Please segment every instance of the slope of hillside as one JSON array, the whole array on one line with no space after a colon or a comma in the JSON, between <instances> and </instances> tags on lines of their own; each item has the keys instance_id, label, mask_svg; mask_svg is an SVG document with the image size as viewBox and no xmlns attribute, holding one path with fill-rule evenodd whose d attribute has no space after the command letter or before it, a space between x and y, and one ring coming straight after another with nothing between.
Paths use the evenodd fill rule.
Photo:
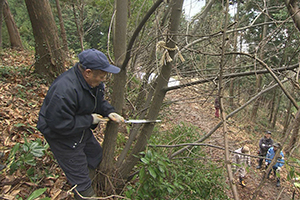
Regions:
<instances>
[{"instance_id":1,"label":"slope of hillside","mask_svg":"<svg viewBox=\"0 0 300 200\"><path fill-rule=\"evenodd\" d=\"M19 68L19 72L13 72L0 66L2 76L0 78L0 153L4 154L0 161L3 163L8 159L9 153L15 144L25 144L24 136L26 136L28 142L35 141L42 137L40 133L35 129L38 113L44 96L48 88L42 83L22 67L29 66L33 63L34 58L31 53L21 52L9 52L1 56L2 66L14 66ZM27 197L35 190L41 188L48 188L46 193L51 195L52 199L67 199L71 197L66 193L70 188L64 175L59 167L52 161L48 154L43 160L39 159L33 168L39 177L36 177L37 182L33 180L30 174L20 174L21 166L12 176L7 169L3 170L0 174L0 199L13 199L17 197ZM203 94L202 86L195 86L193 87L171 91L167 93L165 102L174 102L162 110L165 119L161 125L165 129L170 129L176 124L183 122L192 124L207 133L220 122L220 118L215 118L214 113L213 97L206 98L207 95ZM247 121L247 115L238 121L232 118L228 122L228 133L230 150L234 150L246 144L251 148L252 154L256 154L258 147L258 142L261 136L252 134L246 131L248 125L244 125L243 122ZM285 200L291 199L292 193L292 187L286 179L286 169L283 168L281 187L277 188L274 178L267 180L259 194L257 199L272 200L278 199ZM251 198L261 179L263 171L255 169L257 162L252 158L251 167L246 179L247 186L244 188L238 185L240 199L251 199ZM222 128L219 128L211 137L203 142L210 144L220 146L224 146ZM222 150L207 147L207 156L211 159L219 162L224 160L224 154ZM300 199L299 193L294 199ZM55 177L47 176L50 174L55 174ZM227 191L228 195L231 196L231 192Z\"/></svg>"},{"instance_id":2,"label":"slope of hillside","mask_svg":"<svg viewBox=\"0 0 300 200\"><path fill-rule=\"evenodd\" d=\"M203 93L199 92L201 87L194 87L186 88L168 92L165 100L175 102L166 109L168 109L166 117L170 127L173 124L178 124L181 122L189 123L200 128L206 132L206 133L210 131L219 123L221 119L215 118L214 113L215 113L214 104L214 97L207 98ZM247 117L245 114L242 119L237 120L233 118L228 120L228 127L229 147L231 151L239 148L245 144L250 147L250 150L253 155L257 155L258 145L259 140L264 134L260 135L256 135L246 132L248 124L242 124L249 121L247 121ZM276 187L276 179L271 174L270 179L267 179L257 197L257 199L268 200L290 200L292 197L292 187L286 179L287 171L283 166L281 182L281 187ZM244 188L237 184L238 191L241 199L251 199L261 180L264 170L256 170L257 162L256 158L251 158L251 166L245 180L247 185ZM224 139L222 125L211 137L203 142L209 144L224 147ZM224 151L207 147L207 156L213 160L217 161L224 160ZM228 191L228 196L232 197L231 191ZM300 199L299 193L294 199ZM237 182L239 180L235 177ZM164 125L168 127L168 124Z\"/></svg>"}]
</instances>

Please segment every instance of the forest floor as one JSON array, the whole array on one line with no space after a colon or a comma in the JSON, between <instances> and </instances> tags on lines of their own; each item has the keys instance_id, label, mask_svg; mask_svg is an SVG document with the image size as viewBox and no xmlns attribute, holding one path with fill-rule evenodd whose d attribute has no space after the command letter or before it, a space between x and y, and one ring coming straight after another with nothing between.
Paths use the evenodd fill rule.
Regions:
<instances>
[{"instance_id":1,"label":"forest floor","mask_svg":"<svg viewBox=\"0 0 300 200\"><path fill-rule=\"evenodd\" d=\"M37 82L35 77L28 74L24 76L24 71L15 74L11 71L6 71L0 66L0 70L3 75L0 79L0 151L3 155L0 160L3 165L8 158L9 153L14 145L18 143L24 144L24 134L29 142L43 137L35 128L39 110L48 88L43 83ZM71 197L66 193L70 188L64 175L56 163L52 162L48 155L43 159L39 159L33 168L40 177L38 182L30 181L30 175L22 174L22 163L14 174L10 175L8 167L0 172L0 199L14 199L28 197L34 190L48 187L47 194L51 195L52 199L68 199ZM220 118L215 118L214 113L213 97L204 100L200 87L191 87L168 92L166 96L166 102L170 101L174 102L163 109L164 117L160 125L162 129L171 129L174 124L189 123L198 127L206 133L212 129L220 122ZM258 142L262 135L256 135L246 132L250 124L241 124L247 122L247 117L245 114L240 120L232 119L228 120L228 128L229 146L230 150L235 150L246 144L250 147L251 153L255 155L258 149ZM266 181L258 195L257 199L270 200L290 200L292 196L292 186L286 179L287 171L283 166L281 182L281 187L276 187L276 180L272 177ZM246 181L246 187L237 186L240 199L246 200L251 199L254 192L260 183L263 170L256 170L257 160L252 158L250 170L247 174ZM17 53L10 52L1 55L2 66L14 66L20 68L24 66L29 66L33 64L34 56L29 53L23 52ZM222 126L203 143L224 147ZM207 147L207 156L216 161L220 161L224 160L224 151ZM56 177L47 176L46 170L57 175ZM227 191L228 196L232 198L231 191ZM294 199L300 199L299 193Z\"/></svg>"},{"instance_id":2,"label":"forest floor","mask_svg":"<svg viewBox=\"0 0 300 200\"><path fill-rule=\"evenodd\" d=\"M199 88L192 87L169 92L165 98L177 103L171 104L168 108L169 114L164 117L168 119L170 126L173 124L179 124L182 122L189 123L201 129L208 134L222 119L215 117L214 98L207 99L201 96ZM252 155L257 155L259 139L264 135L263 131L261 135L255 135L246 131L249 127L248 121L248 116L244 115L242 119L229 119L228 122L227 128L229 144L229 150L233 151L245 145L249 147ZM291 200L293 191L292 186L287 180L286 182L287 172L284 166L281 175L281 187L276 187L276 178L271 173L270 178L266 180L258 194L256 199L267 200ZM246 187L243 187L238 184L238 177L235 178L240 199L246 200L251 199L263 176L264 170L262 169L256 169L257 163L257 158L251 158L251 166L245 177ZM224 137L222 125L218 130L213 133L211 137L203 142L204 143L224 147ZM216 161L224 161L224 151L219 149L209 148L207 151L207 155L210 159ZM231 191L226 191L229 197L233 198ZM300 199L300 195L296 194L295 199ZM196 93L199 93L198 97L197 97Z\"/></svg>"}]
</instances>

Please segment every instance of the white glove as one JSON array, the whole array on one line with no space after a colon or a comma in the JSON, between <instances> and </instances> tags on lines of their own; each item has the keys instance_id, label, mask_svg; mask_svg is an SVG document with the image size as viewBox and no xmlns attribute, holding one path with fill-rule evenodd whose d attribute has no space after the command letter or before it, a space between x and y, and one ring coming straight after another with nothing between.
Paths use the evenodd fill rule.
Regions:
<instances>
[{"instance_id":1,"label":"white glove","mask_svg":"<svg viewBox=\"0 0 300 200\"><path fill-rule=\"evenodd\" d=\"M262 143L262 147L265 147L267 145L263 144Z\"/></svg>"},{"instance_id":2,"label":"white glove","mask_svg":"<svg viewBox=\"0 0 300 200\"><path fill-rule=\"evenodd\" d=\"M110 113L108 116L111 120L117 122L117 123L124 122L125 121L123 117L118 114L113 112L114 113Z\"/></svg>"},{"instance_id":3,"label":"white glove","mask_svg":"<svg viewBox=\"0 0 300 200\"><path fill-rule=\"evenodd\" d=\"M275 170L277 171L280 171L281 167L279 167Z\"/></svg>"},{"instance_id":4,"label":"white glove","mask_svg":"<svg viewBox=\"0 0 300 200\"><path fill-rule=\"evenodd\" d=\"M268 162L265 162L265 165L268 165Z\"/></svg>"},{"instance_id":5,"label":"white glove","mask_svg":"<svg viewBox=\"0 0 300 200\"><path fill-rule=\"evenodd\" d=\"M91 113L93 120L92 124L98 124L103 118L101 115L94 113L92 115Z\"/></svg>"}]
</instances>

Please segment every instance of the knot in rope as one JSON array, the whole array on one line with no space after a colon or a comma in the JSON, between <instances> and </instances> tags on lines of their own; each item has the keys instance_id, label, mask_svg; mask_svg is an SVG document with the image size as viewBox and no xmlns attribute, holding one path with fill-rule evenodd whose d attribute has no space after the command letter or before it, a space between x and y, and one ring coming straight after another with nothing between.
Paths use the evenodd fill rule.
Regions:
<instances>
[{"instance_id":1,"label":"knot in rope","mask_svg":"<svg viewBox=\"0 0 300 200\"><path fill-rule=\"evenodd\" d=\"M169 52L169 51L173 51L177 50L178 52L179 57L182 62L186 61L185 60L182 55L177 45L176 44L174 48L167 47L165 42L163 41L159 41L156 46L156 51L161 50L163 50L163 54L160 62L161 64L162 65L167 63L165 62L171 62L173 59L170 57Z\"/></svg>"}]
</instances>

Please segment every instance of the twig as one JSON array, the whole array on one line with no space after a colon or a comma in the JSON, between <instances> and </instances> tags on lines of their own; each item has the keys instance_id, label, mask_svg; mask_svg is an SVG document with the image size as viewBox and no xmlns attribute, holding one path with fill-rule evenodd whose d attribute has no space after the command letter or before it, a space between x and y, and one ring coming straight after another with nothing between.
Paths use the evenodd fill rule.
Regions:
<instances>
[{"instance_id":1,"label":"twig","mask_svg":"<svg viewBox=\"0 0 300 200\"><path fill-rule=\"evenodd\" d=\"M256 95L253 97L240 107L235 110L229 114L227 115L226 119L228 119L230 118L237 113L243 109L260 96L265 93L269 91L278 86L278 84L276 84L272 86L261 91ZM202 142L211 136L223 123L223 121L221 121L207 134L203 137L197 141L195 141L195 143L199 143ZM174 157L179 154L188 149L191 146L187 146L177 151L170 156L170 158ZM281 82L283 83L289 80L286 79Z\"/></svg>"},{"instance_id":2,"label":"twig","mask_svg":"<svg viewBox=\"0 0 300 200\"><path fill-rule=\"evenodd\" d=\"M285 188L283 187L280 192L276 199L277 200L279 200L280 197Z\"/></svg>"},{"instance_id":3,"label":"twig","mask_svg":"<svg viewBox=\"0 0 300 200\"><path fill-rule=\"evenodd\" d=\"M85 197L80 194L75 188L78 186L76 185L74 185L71 189L66 192L70 195L73 190L76 192L76 193L80 198L89 200L90 198L90 200L99 199L103 200L108 199L112 199L116 197L116 198L121 199L125 199L130 200L129 198L117 195L112 195L105 197Z\"/></svg>"}]
</instances>

